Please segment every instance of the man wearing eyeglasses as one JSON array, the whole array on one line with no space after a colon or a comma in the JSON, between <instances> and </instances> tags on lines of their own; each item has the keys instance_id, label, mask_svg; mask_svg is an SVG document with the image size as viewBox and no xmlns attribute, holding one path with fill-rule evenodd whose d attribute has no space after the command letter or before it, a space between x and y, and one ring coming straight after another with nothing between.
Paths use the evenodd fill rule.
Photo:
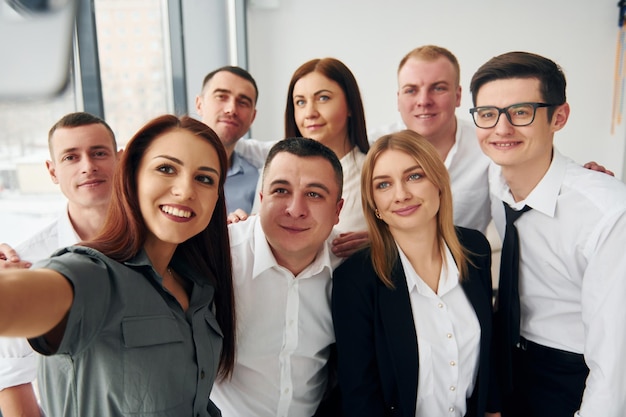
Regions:
<instances>
[{"instance_id":1,"label":"man wearing eyeglasses","mask_svg":"<svg viewBox=\"0 0 626 417\"><path fill-rule=\"evenodd\" d=\"M502 411L502 416L549 417L593 416L623 417L626 410L626 381L624 377L626 344L626 255L626 185L613 177L585 169L561 154L554 146L554 134L565 126L570 112L565 93L566 81L560 67L549 59L525 52L511 52L493 58L479 68L472 78L470 89L475 107L471 109L479 143L484 153L494 162L488 170L493 219L502 237L505 229L505 203L514 211L529 210L515 222L519 244L519 307L517 335L506 339L501 336L494 341L507 361L497 361L502 404L493 404L493 411ZM505 307L495 314L507 315ZM500 287L506 277L501 275Z\"/></svg>"},{"instance_id":2,"label":"man wearing eyeglasses","mask_svg":"<svg viewBox=\"0 0 626 417\"><path fill-rule=\"evenodd\" d=\"M489 212L489 190L487 176L489 160L481 151L477 144L474 129L471 121L456 117L456 110L461 104L462 88L460 84L460 65L455 55L447 49L436 45L422 45L408 52L400 61L397 72L398 89L397 94L397 107L403 122L378 128L369 132L369 139L372 143L382 135L404 129L410 129L420 134L436 148L449 172L454 203L454 221L456 225L479 230L484 233L491 219ZM612 173L594 162L589 162L586 167L608 173Z\"/></svg>"}]
</instances>

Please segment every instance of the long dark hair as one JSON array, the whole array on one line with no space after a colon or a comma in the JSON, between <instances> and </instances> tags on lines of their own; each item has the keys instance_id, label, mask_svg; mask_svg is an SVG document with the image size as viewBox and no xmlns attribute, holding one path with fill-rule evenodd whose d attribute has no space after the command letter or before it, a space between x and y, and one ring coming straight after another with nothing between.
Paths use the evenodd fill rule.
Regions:
<instances>
[{"instance_id":1,"label":"long dark hair","mask_svg":"<svg viewBox=\"0 0 626 417\"><path fill-rule=\"evenodd\" d=\"M221 379L230 375L234 366L235 348L235 315L232 276L232 269L223 184L226 178L227 164L226 153L218 136L208 126L188 116L178 117L171 115L165 115L153 119L141 128L127 144L114 175L111 202L102 229L93 240L80 243L94 249L119 262L124 262L135 256L143 247L148 231L140 210L137 189L137 170L141 160L147 149L156 138L174 129L183 129L206 140L215 148L220 164L220 173L218 199L210 222L204 230L177 246L175 256L181 259L188 265L196 269L215 289L216 318L224 335L223 347L221 355L218 374Z\"/></svg>"},{"instance_id":2,"label":"long dark hair","mask_svg":"<svg viewBox=\"0 0 626 417\"><path fill-rule=\"evenodd\" d=\"M366 154L369 149L365 120L365 114L359 87L353 74L345 64L334 58L324 58L322 59L313 59L303 64L294 72L289 85L285 114L285 137L301 137L303 136L299 130L295 121L295 112L293 98L293 92L297 81L312 72L318 72L339 85L345 94L347 105L351 115L348 121L348 134L350 142L353 146L357 146L362 153Z\"/></svg>"}]
</instances>

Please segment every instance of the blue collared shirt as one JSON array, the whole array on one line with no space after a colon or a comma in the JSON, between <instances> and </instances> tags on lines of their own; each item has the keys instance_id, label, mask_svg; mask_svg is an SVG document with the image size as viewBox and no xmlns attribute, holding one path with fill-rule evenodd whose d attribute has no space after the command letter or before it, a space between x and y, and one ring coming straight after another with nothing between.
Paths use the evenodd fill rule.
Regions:
<instances>
[{"instance_id":1,"label":"blue collared shirt","mask_svg":"<svg viewBox=\"0 0 626 417\"><path fill-rule=\"evenodd\" d=\"M256 189L259 176L259 170L235 151L232 155L232 164L228 170L224 188L225 194L227 214L237 209L242 209L247 213L251 213L252 208L255 197Z\"/></svg>"}]
</instances>

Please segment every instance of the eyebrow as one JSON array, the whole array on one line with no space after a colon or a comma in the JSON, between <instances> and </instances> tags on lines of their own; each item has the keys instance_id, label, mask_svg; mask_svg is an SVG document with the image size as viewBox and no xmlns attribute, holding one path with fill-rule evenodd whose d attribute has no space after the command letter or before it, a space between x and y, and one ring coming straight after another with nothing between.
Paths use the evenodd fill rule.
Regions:
<instances>
[{"instance_id":1,"label":"eyebrow","mask_svg":"<svg viewBox=\"0 0 626 417\"><path fill-rule=\"evenodd\" d=\"M329 188L325 185L321 183L317 183L313 182L315 183L310 183L306 184L306 188L318 188L324 190L327 194L331 194ZM289 181L287 180L282 179L278 179L273 181L269 184L271 188L271 186L280 185L291 185Z\"/></svg>"},{"instance_id":2,"label":"eyebrow","mask_svg":"<svg viewBox=\"0 0 626 417\"><path fill-rule=\"evenodd\" d=\"M404 174L408 173L409 172L417 170L423 170L422 166L418 164L404 170L403 173ZM388 178L391 176L389 175L380 175L372 178L372 180L375 180Z\"/></svg>"},{"instance_id":3,"label":"eyebrow","mask_svg":"<svg viewBox=\"0 0 626 417\"><path fill-rule=\"evenodd\" d=\"M179 159L168 155L157 155L152 159L163 158L167 159L179 165L183 166L185 165L182 160ZM201 171L213 172L219 176L219 172L214 168L206 166L201 166L197 168L197 169Z\"/></svg>"},{"instance_id":4,"label":"eyebrow","mask_svg":"<svg viewBox=\"0 0 626 417\"><path fill-rule=\"evenodd\" d=\"M96 146L91 146L87 149L90 151L99 150L103 150L110 151L113 149L105 145L94 145ZM76 147L70 147L72 148L67 148L60 151L61 152L57 155L63 155L65 154L79 151L82 148Z\"/></svg>"},{"instance_id":5,"label":"eyebrow","mask_svg":"<svg viewBox=\"0 0 626 417\"><path fill-rule=\"evenodd\" d=\"M428 84L429 86L441 84L450 85L450 83L444 80L439 80L432 83ZM401 86L401 88L412 87L418 87L418 84L414 83L406 83Z\"/></svg>"},{"instance_id":6,"label":"eyebrow","mask_svg":"<svg viewBox=\"0 0 626 417\"><path fill-rule=\"evenodd\" d=\"M317 91L312 95L317 96L321 94L326 93L333 94L333 91L327 89L324 89ZM294 95L294 98L304 97L304 95L302 94L296 94L298 95Z\"/></svg>"},{"instance_id":7,"label":"eyebrow","mask_svg":"<svg viewBox=\"0 0 626 417\"><path fill-rule=\"evenodd\" d=\"M107 146L103 145L97 145L93 146L91 146L87 149L91 150L104 149L109 149ZM70 148L67 148L62 151L64 153L69 152L73 152L80 149L79 147L74 147Z\"/></svg>"},{"instance_id":8,"label":"eyebrow","mask_svg":"<svg viewBox=\"0 0 626 417\"><path fill-rule=\"evenodd\" d=\"M221 88L215 88L217 89L213 90L213 94L217 93L221 93L232 94L234 93L230 90ZM240 94L236 96L237 98L246 100L250 102L251 103L253 103L253 99L250 97L244 94Z\"/></svg>"}]
</instances>

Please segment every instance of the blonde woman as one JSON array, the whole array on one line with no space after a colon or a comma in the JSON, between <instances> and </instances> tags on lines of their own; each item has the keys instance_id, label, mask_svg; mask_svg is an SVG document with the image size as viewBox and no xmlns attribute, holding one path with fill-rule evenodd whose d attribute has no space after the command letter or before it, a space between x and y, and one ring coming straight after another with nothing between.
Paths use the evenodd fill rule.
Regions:
<instances>
[{"instance_id":1,"label":"blonde woman","mask_svg":"<svg viewBox=\"0 0 626 417\"><path fill-rule=\"evenodd\" d=\"M417 133L406 130L381 137L371 148L364 163L361 180L363 208L371 242L370 247L353 255L335 271L333 281L332 308L338 353L339 380L345 416L451 416L484 415L487 402L492 309L491 262L490 247L485 237L478 231L453 226L452 200L448 173L435 148Z\"/></svg>"}]
</instances>

